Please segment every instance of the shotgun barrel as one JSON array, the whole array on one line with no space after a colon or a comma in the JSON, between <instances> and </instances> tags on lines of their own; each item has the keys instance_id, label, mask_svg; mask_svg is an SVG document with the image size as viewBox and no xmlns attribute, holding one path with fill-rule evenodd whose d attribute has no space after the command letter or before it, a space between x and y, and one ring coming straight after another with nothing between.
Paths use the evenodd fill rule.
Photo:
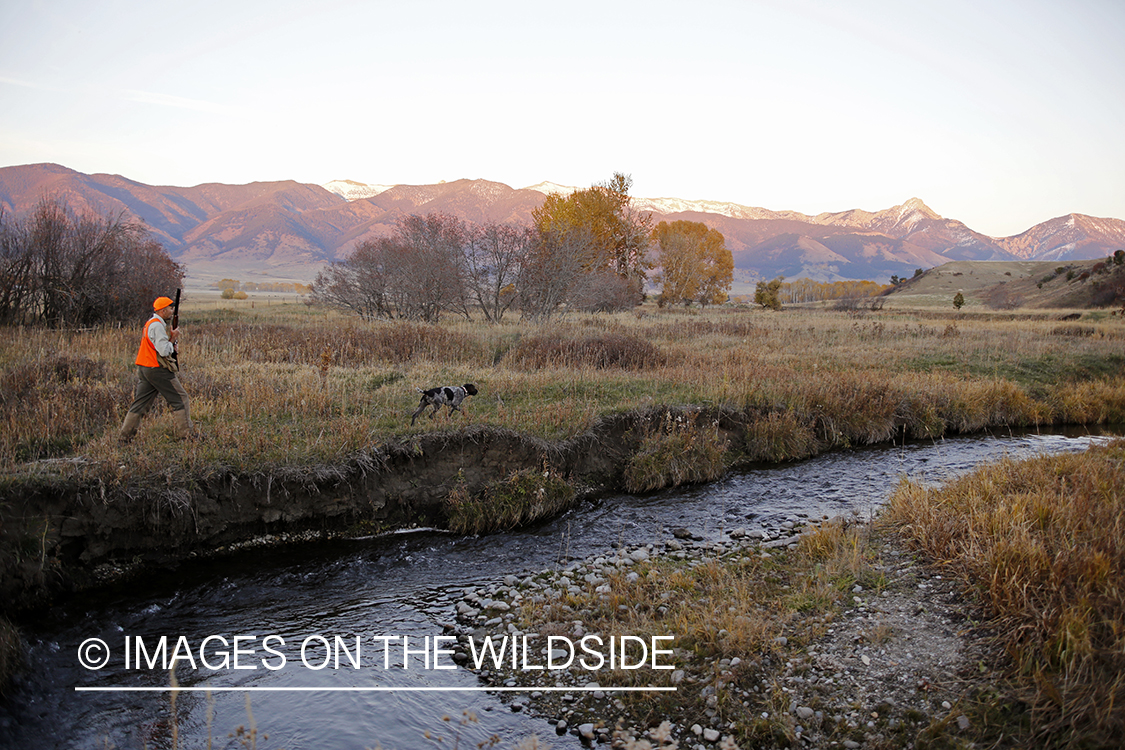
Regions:
<instances>
[{"instance_id":1,"label":"shotgun barrel","mask_svg":"<svg viewBox=\"0 0 1125 750\"><path fill-rule=\"evenodd\" d=\"M178 319L180 300L182 290L178 288L176 291L173 309L173 314L171 324L172 329L175 330L178 328ZM178 344L173 341L173 350L171 358L178 365Z\"/></svg>"}]
</instances>

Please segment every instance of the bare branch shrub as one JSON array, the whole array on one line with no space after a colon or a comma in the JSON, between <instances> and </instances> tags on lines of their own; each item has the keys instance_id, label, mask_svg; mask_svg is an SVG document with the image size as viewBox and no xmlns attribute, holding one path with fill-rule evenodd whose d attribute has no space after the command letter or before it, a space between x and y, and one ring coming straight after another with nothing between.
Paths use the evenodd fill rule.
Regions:
<instances>
[{"instance_id":1,"label":"bare branch shrub","mask_svg":"<svg viewBox=\"0 0 1125 750\"><path fill-rule=\"evenodd\" d=\"M181 286L183 267L173 261L161 245L152 240L143 224L126 220L123 215L112 217L74 213L59 198L47 198L23 221L11 220L0 210L0 323L82 327L109 321L123 321L145 316L153 299Z\"/></svg>"}]
</instances>

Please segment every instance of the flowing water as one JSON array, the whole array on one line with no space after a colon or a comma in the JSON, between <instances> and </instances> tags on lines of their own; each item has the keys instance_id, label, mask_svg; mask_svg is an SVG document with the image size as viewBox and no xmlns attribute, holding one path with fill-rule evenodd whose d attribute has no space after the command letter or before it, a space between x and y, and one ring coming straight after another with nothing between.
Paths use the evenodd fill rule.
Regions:
<instances>
[{"instance_id":1,"label":"flowing water","mask_svg":"<svg viewBox=\"0 0 1125 750\"><path fill-rule=\"evenodd\" d=\"M665 541L677 527L716 541L735 528L775 528L787 519L873 512L903 476L936 484L1000 457L1082 450L1099 437L1055 435L983 436L834 452L809 460L738 471L713 484L637 496L621 495L592 500L543 525L508 533L473 538L428 530L266 549L180 566L113 589L73 598L21 626L30 647L27 670L0 704L0 748L214 748L250 746L229 734L256 724L258 748L470 748L496 735L504 748L533 733L554 747L580 748L575 736L556 737L550 724L511 709L512 695L483 691L473 673L453 666L447 654L434 656L435 643L464 589L511 575L542 570L625 544ZM157 663L159 637L167 635L167 655L184 657L174 675L179 685L228 690L177 693L174 709L168 692L79 691L75 688L168 687L172 675ZM80 645L96 637L109 647L109 663L99 670L85 669L79 661ZM320 667L333 652L341 661Z\"/></svg>"}]
</instances>

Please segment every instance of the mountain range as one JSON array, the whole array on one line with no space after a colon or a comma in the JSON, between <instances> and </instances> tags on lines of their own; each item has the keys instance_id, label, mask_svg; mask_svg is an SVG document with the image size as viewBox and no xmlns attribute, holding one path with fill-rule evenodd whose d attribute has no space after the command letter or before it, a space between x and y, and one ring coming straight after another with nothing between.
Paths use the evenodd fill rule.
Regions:
<instances>
[{"instance_id":1,"label":"mountain range","mask_svg":"<svg viewBox=\"0 0 1125 750\"><path fill-rule=\"evenodd\" d=\"M401 216L444 211L470 222L530 222L532 214L549 193L575 189L547 182L517 190L498 182L465 179L429 185L371 185L343 179L322 185L285 181L233 185L210 183L189 187L150 186L118 175L82 173L56 164L36 164L0 168L0 206L10 216L25 216L45 197L58 197L74 210L132 217L143 221L174 258L186 266L191 279L203 281L229 276L246 280L311 280L323 265L346 257L358 242L391 233ZM655 221L698 220L722 233L735 258L736 279L748 283L760 278L867 279L882 281L957 260L1071 260L1107 256L1125 245L1125 220L1073 214L1050 219L1012 237L989 237L954 219L941 217L917 198L878 212L857 210L813 215L744 206L729 202L634 198L635 208L653 213Z\"/></svg>"}]
</instances>

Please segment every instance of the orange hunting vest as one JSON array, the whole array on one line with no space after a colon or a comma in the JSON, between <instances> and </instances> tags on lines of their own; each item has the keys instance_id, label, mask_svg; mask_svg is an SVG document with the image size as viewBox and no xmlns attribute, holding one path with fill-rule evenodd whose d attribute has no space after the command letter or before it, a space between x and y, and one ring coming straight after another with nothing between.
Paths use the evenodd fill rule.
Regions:
<instances>
[{"instance_id":1,"label":"orange hunting vest","mask_svg":"<svg viewBox=\"0 0 1125 750\"><path fill-rule=\"evenodd\" d=\"M158 316L154 316L145 325L142 333L142 337L136 360L136 365L147 367L160 367L161 365L158 359L157 352L148 334L148 327L155 322L164 325L164 320Z\"/></svg>"}]
</instances>

